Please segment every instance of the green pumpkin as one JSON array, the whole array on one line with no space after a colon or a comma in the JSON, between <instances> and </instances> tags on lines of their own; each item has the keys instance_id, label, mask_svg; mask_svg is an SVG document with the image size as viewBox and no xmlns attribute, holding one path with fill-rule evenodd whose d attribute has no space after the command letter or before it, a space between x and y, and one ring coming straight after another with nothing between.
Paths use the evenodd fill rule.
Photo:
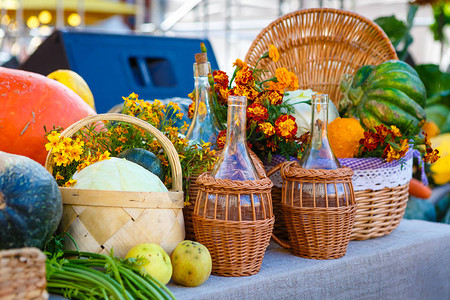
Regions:
<instances>
[{"instance_id":1,"label":"green pumpkin","mask_svg":"<svg viewBox=\"0 0 450 300\"><path fill-rule=\"evenodd\" d=\"M165 176L161 161L155 154L147 150L139 148L130 148L120 153L117 157L126 159L130 161L140 165L160 178L163 183L164 181L164 176Z\"/></svg>"},{"instance_id":2,"label":"green pumpkin","mask_svg":"<svg viewBox=\"0 0 450 300\"><path fill-rule=\"evenodd\" d=\"M0 152L0 249L4 249L28 247L33 247L42 248L56 230L62 216L62 199L60 191L55 180L52 176L42 165L31 159L23 156Z\"/></svg>"},{"instance_id":3,"label":"green pumpkin","mask_svg":"<svg viewBox=\"0 0 450 300\"><path fill-rule=\"evenodd\" d=\"M357 117L365 129L371 129L378 125L383 124L388 127L394 125L398 127L404 135L414 135L419 132L426 116L425 112L426 94L425 87L415 70L405 62L396 60L391 60L376 66L364 66L357 70L354 76L341 81L341 90L344 94L344 98L340 102L339 109L342 117Z\"/></svg>"}]
</instances>

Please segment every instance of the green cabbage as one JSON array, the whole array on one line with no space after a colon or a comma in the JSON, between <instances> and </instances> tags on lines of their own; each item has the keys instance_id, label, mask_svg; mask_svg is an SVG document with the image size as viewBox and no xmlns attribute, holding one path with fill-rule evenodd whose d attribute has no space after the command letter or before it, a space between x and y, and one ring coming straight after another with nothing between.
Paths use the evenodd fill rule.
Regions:
<instances>
[{"instance_id":1,"label":"green cabbage","mask_svg":"<svg viewBox=\"0 0 450 300\"><path fill-rule=\"evenodd\" d=\"M164 192L167 192L168 190L159 178L148 170L133 162L123 159L114 157L110 159L99 161L86 167L73 175L72 179L77 180L73 187L80 189L111 190L122 191Z\"/></svg>"}]
</instances>

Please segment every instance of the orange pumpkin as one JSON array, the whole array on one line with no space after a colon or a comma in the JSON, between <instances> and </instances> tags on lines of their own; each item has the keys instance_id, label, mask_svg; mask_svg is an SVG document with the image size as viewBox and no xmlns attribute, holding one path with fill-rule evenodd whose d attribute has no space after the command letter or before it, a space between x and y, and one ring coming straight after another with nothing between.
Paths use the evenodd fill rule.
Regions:
<instances>
[{"instance_id":1,"label":"orange pumpkin","mask_svg":"<svg viewBox=\"0 0 450 300\"><path fill-rule=\"evenodd\" d=\"M90 115L97 114L83 99L70 89L58 82L36 73L0 67L0 151L26 156L44 165L47 153L45 146L46 141L44 126L49 130L59 126L66 128L73 123Z\"/></svg>"}]
</instances>

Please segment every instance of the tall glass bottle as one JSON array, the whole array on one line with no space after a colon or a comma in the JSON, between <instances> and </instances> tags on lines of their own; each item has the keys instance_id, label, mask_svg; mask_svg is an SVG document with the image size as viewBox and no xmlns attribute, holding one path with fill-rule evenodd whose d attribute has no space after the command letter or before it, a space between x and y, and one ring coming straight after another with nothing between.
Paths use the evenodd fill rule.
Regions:
<instances>
[{"instance_id":1,"label":"tall glass bottle","mask_svg":"<svg viewBox=\"0 0 450 300\"><path fill-rule=\"evenodd\" d=\"M311 101L312 116L311 127L311 139L310 143L303 154L299 164L304 168L309 169L321 169L330 170L342 167L333 152L329 142L327 133L328 115L328 103L329 99L327 94L313 94ZM320 207L339 206L346 202L343 184L339 184L331 186L328 184L304 183L299 187L302 191L302 206Z\"/></svg>"},{"instance_id":2,"label":"tall glass bottle","mask_svg":"<svg viewBox=\"0 0 450 300\"><path fill-rule=\"evenodd\" d=\"M329 142L327 133L328 115L328 104L329 100L327 94L313 94L311 101L312 118L311 123L311 139L310 143L303 154L300 163L303 168L310 169L328 169L326 170L341 168L340 164L333 152Z\"/></svg>"},{"instance_id":3,"label":"tall glass bottle","mask_svg":"<svg viewBox=\"0 0 450 300\"><path fill-rule=\"evenodd\" d=\"M228 100L227 131L226 142L224 147L218 160L214 166L211 176L217 179L227 179L239 181L250 180L259 180L260 178L249 154L247 146L246 133L246 112L247 100L245 96L229 96ZM217 218L221 219L225 219L235 221L244 221L263 218L263 210L261 207L261 200L259 196L253 196L253 207L249 195L240 194L225 196L220 194L217 199L213 196L207 200L209 209L208 214L214 215L214 208L216 207ZM253 208L256 212L253 216ZM217 200L217 206L214 205Z\"/></svg>"},{"instance_id":4,"label":"tall glass bottle","mask_svg":"<svg viewBox=\"0 0 450 300\"><path fill-rule=\"evenodd\" d=\"M210 64L207 60L207 53L199 53L195 55L194 71L195 87L195 108L194 115L186 137L190 142L192 144L202 144L202 142L210 142L213 146L216 142L219 131L219 125L218 120L213 110L213 103L212 90L208 80L208 74L211 73L211 68Z\"/></svg>"},{"instance_id":5,"label":"tall glass bottle","mask_svg":"<svg viewBox=\"0 0 450 300\"><path fill-rule=\"evenodd\" d=\"M215 165L211 173L211 176L217 179L226 179L243 181L244 180L256 180L260 179L252 160L248 152L246 136L246 118L247 98L244 96L228 96L228 102L227 125L227 133L225 145L218 160Z\"/></svg>"}]
</instances>

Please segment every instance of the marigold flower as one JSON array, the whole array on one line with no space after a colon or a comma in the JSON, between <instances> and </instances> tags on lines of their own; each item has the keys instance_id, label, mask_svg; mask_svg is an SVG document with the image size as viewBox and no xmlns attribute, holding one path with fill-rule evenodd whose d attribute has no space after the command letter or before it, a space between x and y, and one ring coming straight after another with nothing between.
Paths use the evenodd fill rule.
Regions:
<instances>
[{"instance_id":1,"label":"marigold flower","mask_svg":"<svg viewBox=\"0 0 450 300\"><path fill-rule=\"evenodd\" d=\"M395 125L391 125L390 129L390 133L391 132L393 136L397 137L401 137L402 135L400 131Z\"/></svg>"},{"instance_id":2,"label":"marigold flower","mask_svg":"<svg viewBox=\"0 0 450 300\"><path fill-rule=\"evenodd\" d=\"M217 143L218 149L222 149L225 145L226 141L226 137L227 131L225 130L223 130L218 134L217 139Z\"/></svg>"},{"instance_id":3,"label":"marigold flower","mask_svg":"<svg viewBox=\"0 0 450 300\"><path fill-rule=\"evenodd\" d=\"M400 159L400 153L395 150L390 144L387 144L386 148L384 149L384 153L382 157L382 158L386 159L387 162L391 162L391 161Z\"/></svg>"},{"instance_id":4,"label":"marigold flower","mask_svg":"<svg viewBox=\"0 0 450 300\"><path fill-rule=\"evenodd\" d=\"M236 67L239 69L245 68L248 67L246 63L239 59L235 59L237 60L233 63L233 65L231 66Z\"/></svg>"},{"instance_id":5,"label":"marigold flower","mask_svg":"<svg viewBox=\"0 0 450 300\"><path fill-rule=\"evenodd\" d=\"M269 47L269 57L274 61L272 62L276 62L278 61L280 56L277 48L272 44L270 44Z\"/></svg>"},{"instance_id":6,"label":"marigold flower","mask_svg":"<svg viewBox=\"0 0 450 300\"><path fill-rule=\"evenodd\" d=\"M263 123L260 123L258 126L259 130L261 130L267 137L271 136L275 134L275 129L271 123L267 122Z\"/></svg>"},{"instance_id":7,"label":"marigold flower","mask_svg":"<svg viewBox=\"0 0 450 300\"><path fill-rule=\"evenodd\" d=\"M214 72L213 70L213 76L215 85L219 86L223 88L227 88L229 83L229 79L227 74L223 71L219 70L215 70Z\"/></svg>"},{"instance_id":8,"label":"marigold flower","mask_svg":"<svg viewBox=\"0 0 450 300\"><path fill-rule=\"evenodd\" d=\"M280 105L282 102L283 97L283 93L282 93L277 90L267 91L267 96L269 100L270 104L275 105Z\"/></svg>"},{"instance_id":9,"label":"marigold flower","mask_svg":"<svg viewBox=\"0 0 450 300\"><path fill-rule=\"evenodd\" d=\"M69 161L66 155L61 153L55 153L54 157L53 159L57 166L66 165Z\"/></svg>"},{"instance_id":10,"label":"marigold flower","mask_svg":"<svg viewBox=\"0 0 450 300\"><path fill-rule=\"evenodd\" d=\"M235 81L236 85L252 86L253 85L255 80L254 79L252 71L248 66L246 66L238 71L236 74Z\"/></svg>"},{"instance_id":11,"label":"marigold flower","mask_svg":"<svg viewBox=\"0 0 450 300\"><path fill-rule=\"evenodd\" d=\"M297 125L293 116L289 115L281 115L275 122L275 126L276 134L281 137L285 139L289 139L294 137L296 135L297 131Z\"/></svg>"},{"instance_id":12,"label":"marigold flower","mask_svg":"<svg viewBox=\"0 0 450 300\"><path fill-rule=\"evenodd\" d=\"M125 143L128 139L126 137L122 136L118 138L118 142L119 141L123 143Z\"/></svg>"},{"instance_id":13,"label":"marigold flower","mask_svg":"<svg viewBox=\"0 0 450 300\"><path fill-rule=\"evenodd\" d=\"M380 143L380 137L377 133L370 131L365 131L364 134L364 138L360 140L360 144L363 144L366 151L371 151L375 150Z\"/></svg>"},{"instance_id":14,"label":"marigold flower","mask_svg":"<svg viewBox=\"0 0 450 300\"><path fill-rule=\"evenodd\" d=\"M246 96L249 102L253 102L257 98L259 94L254 88L247 86L238 85L229 91L229 95Z\"/></svg>"},{"instance_id":15,"label":"marigold flower","mask_svg":"<svg viewBox=\"0 0 450 300\"><path fill-rule=\"evenodd\" d=\"M253 103L247 107L247 119L250 121L254 121L260 123L258 122L265 121L269 117L267 108L262 105L257 103Z\"/></svg>"},{"instance_id":16,"label":"marigold flower","mask_svg":"<svg viewBox=\"0 0 450 300\"><path fill-rule=\"evenodd\" d=\"M437 161L440 157L439 154L439 150L437 149L432 150L434 149L428 148L432 151L426 153L424 156L424 161L428 163L433 163Z\"/></svg>"},{"instance_id":17,"label":"marigold flower","mask_svg":"<svg viewBox=\"0 0 450 300\"><path fill-rule=\"evenodd\" d=\"M70 187L74 186L74 185L77 181L78 180L71 179L69 180L65 183L64 187Z\"/></svg>"},{"instance_id":18,"label":"marigold flower","mask_svg":"<svg viewBox=\"0 0 450 300\"><path fill-rule=\"evenodd\" d=\"M64 178L58 171L57 174L55 176L55 180L64 180Z\"/></svg>"},{"instance_id":19,"label":"marigold flower","mask_svg":"<svg viewBox=\"0 0 450 300\"><path fill-rule=\"evenodd\" d=\"M184 113L180 113L182 112L178 113L177 112L176 116L178 119L182 119L182 118L184 115Z\"/></svg>"}]
</instances>

